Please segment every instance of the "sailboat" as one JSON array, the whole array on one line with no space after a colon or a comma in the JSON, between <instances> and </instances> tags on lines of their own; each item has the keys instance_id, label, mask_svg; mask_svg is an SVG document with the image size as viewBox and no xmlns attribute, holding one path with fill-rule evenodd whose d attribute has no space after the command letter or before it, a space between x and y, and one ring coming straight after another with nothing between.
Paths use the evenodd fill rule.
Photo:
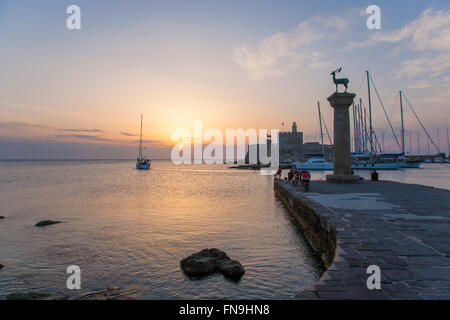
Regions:
<instances>
[{"instance_id":1,"label":"sailboat","mask_svg":"<svg viewBox=\"0 0 450 320\"><path fill-rule=\"evenodd\" d=\"M298 170L309 170L328 171L332 171L334 167L334 164L325 160L325 155L323 134L322 125L322 116L320 106L320 102L318 102L318 109L320 129L321 146L322 150L320 157L315 158L311 158L307 161L303 163L297 163L293 166ZM328 129L326 129L326 130L328 134ZM326 128L325 122L324 123ZM330 141L331 143L331 138Z\"/></svg>"},{"instance_id":2,"label":"sailboat","mask_svg":"<svg viewBox=\"0 0 450 320\"><path fill-rule=\"evenodd\" d=\"M447 139L448 151L447 158L443 161L446 163L450 163L450 146L449 131L447 127Z\"/></svg>"},{"instance_id":3,"label":"sailboat","mask_svg":"<svg viewBox=\"0 0 450 320\"><path fill-rule=\"evenodd\" d=\"M404 116L403 107L403 101L402 92L400 89L399 94L400 100L401 122L401 151L402 151L399 155L398 153L390 154L382 154L382 157L387 158L396 159L402 162L403 163L401 167L402 168L420 168L422 161L421 159L414 158L410 156L406 156L405 147L405 134L404 119L403 114Z\"/></svg>"},{"instance_id":4,"label":"sailboat","mask_svg":"<svg viewBox=\"0 0 450 320\"><path fill-rule=\"evenodd\" d=\"M143 155L142 140L142 131L143 115L141 115L141 119L140 136L139 153L136 164L136 169L145 170L149 170L151 165L151 161L150 159L146 159Z\"/></svg>"},{"instance_id":5,"label":"sailboat","mask_svg":"<svg viewBox=\"0 0 450 320\"><path fill-rule=\"evenodd\" d=\"M328 171L332 171L334 167L334 164L326 161L324 159L318 158L312 158L307 161L307 162L303 163L299 163L295 164L295 168L298 170L309 170Z\"/></svg>"},{"instance_id":6,"label":"sailboat","mask_svg":"<svg viewBox=\"0 0 450 320\"><path fill-rule=\"evenodd\" d=\"M369 71L366 71L367 79L369 111L368 109L369 123L369 132L367 132L367 117L366 108L362 106L362 101L360 98L360 104L355 106L354 107L354 116L356 119L354 122L354 130L356 138L355 141L355 153L351 155L351 168L355 170L397 170L403 166L404 162L400 162L395 159L385 159L381 156L376 154L376 147L374 141L374 132L372 122L372 106L370 84L370 76ZM370 150L366 149L370 146ZM362 143L362 147L360 142L360 140Z\"/></svg>"}]
</instances>

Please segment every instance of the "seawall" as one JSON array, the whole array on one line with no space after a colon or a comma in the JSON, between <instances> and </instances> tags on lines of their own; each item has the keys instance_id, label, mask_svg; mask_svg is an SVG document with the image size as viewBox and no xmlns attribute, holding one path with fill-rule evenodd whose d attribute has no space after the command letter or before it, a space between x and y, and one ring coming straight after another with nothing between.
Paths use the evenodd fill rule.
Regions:
<instances>
[{"instance_id":1,"label":"seawall","mask_svg":"<svg viewBox=\"0 0 450 320\"><path fill-rule=\"evenodd\" d=\"M305 197L295 196L286 188L286 184L280 183L280 180L275 180L274 188L279 197L286 205L296 219L309 243L320 256L322 262L326 268L330 267L334 259L337 247L337 233L334 225L329 216L330 213L328 208L322 206L316 202Z\"/></svg>"},{"instance_id":2,"label":"seawall","mask_svg":"<svg viewBox=\"0 0 450 320\"><path fill-rule=\"evenodd\" d=\"M421 186L384 181L380 182L365 181L355 184L334 184L312 180L310 193L304 193L285 180L275 180L274 189L277 195L286 205L298 222L310 244L320 256L326 270L317 284L297 294L296 299L450 299L450 191ZM368 274L367 267L377 265L381 271L381 289L369 289L367 285Z\"/></svg>"}]
</instances>

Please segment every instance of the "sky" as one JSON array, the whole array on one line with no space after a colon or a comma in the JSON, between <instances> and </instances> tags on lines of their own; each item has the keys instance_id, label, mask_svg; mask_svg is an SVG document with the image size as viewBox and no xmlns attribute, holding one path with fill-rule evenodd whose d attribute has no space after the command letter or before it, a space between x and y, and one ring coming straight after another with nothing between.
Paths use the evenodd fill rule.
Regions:
<instances>
[{"instance_id":1,"label":"sky","mask_svg":"<svg viewBox=\"0 0 450 320\"><path fill-rule=\"evenodd\" d=\"M448 152L446 129L450 126L450 6L448 1L314 1L288 0L170 1L43 0L37 1L1 0L0 8L0 159L84 159L135 158L137 154L140 114L144 114L143 136L146 154L154 159L170 157L171 134L175 129L184 128L191 131L195 120L202 120L204 128L233 129L283 129L287 130L295 120L308 141L319 141L319 127L317 104L319 100L328 129L332 132L333 112L326 99L334 90L330 72L339 67L343 68L338 77L350 78L349 91L357 94L367 107L367 85L364 71L370 71L387 113L397 135L400 131L399 89L403 92L436 142L439 128L439 146L442 152ZM380 138L383 130L386 151L398 151L376 92L372 92L374 130ZM412 151L417 153L417 136L420 126L405 104L406 145L409 150L409 135L412 131ZM70 30L66 27L67 7L74 4L81 8L81 30ZM374 3L381 8L381 30L368 30L366 8ZM422 153L428 148L425 133L420 131Z\"/></svg>"}]
</instances>

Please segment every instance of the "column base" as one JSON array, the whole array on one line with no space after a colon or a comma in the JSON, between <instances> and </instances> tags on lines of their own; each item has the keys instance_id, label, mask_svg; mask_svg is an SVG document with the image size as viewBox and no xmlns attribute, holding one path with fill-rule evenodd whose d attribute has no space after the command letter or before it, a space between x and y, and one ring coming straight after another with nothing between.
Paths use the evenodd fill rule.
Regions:
<instances>
[{"instance_id":1,"label":"column base","mask_svg":"<svg viewBox=\"0 0 450 320\"><path fill-rule=\"evenodd\" d=\"M355 183L361 181L360 176L356 175L336 175L332 174L334 175L328 175L326 176L326 180L327 182L336 183Z\"/></svg>"}]
</instances>

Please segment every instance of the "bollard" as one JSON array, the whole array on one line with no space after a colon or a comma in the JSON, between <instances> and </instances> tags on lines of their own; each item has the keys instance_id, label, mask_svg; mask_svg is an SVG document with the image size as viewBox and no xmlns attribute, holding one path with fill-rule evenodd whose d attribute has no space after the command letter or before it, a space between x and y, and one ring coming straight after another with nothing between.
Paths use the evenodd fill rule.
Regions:
<instances>
[{"instance_id":1,"label":"bollard","mask_svg":"<svg viewBox=\"0 0 450 320\"><path fill-rule=\"evenodd\" d=\"M379 174L374 170L371 174L371 180L374 181L379 181Z\"/></svg>"}]
</instances>

